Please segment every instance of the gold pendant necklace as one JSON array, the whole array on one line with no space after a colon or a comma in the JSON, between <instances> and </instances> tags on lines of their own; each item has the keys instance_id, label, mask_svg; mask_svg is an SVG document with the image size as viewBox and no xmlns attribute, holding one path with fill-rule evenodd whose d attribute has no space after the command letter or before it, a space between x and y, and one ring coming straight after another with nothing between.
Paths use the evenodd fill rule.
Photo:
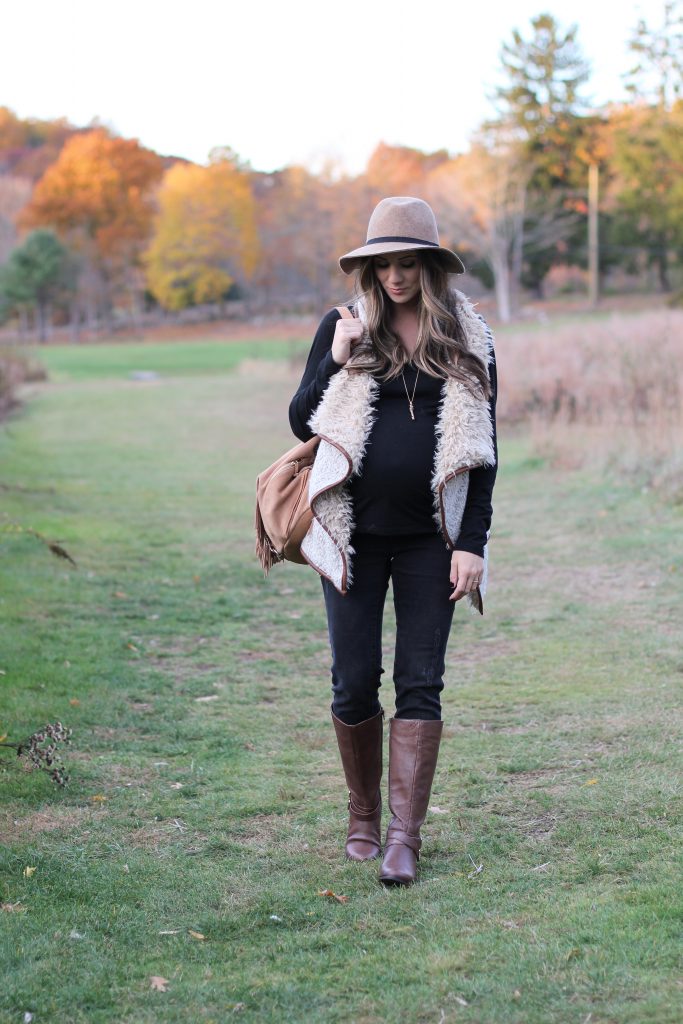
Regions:
<instances>
[{"instance_id":1,"label":"gold pendant necklace","mask_svg":"<svg viewBox=\"0 0 683 1024\"><path fill-rule=\"evenodd\" d=\"M407 398L408 398L410 415L412 420L415 421L414 406L414 401L419 374L420 370L418 369L413 390L412 398L408 391L404 376L404 372L402 369L402 379Z\"/></svg>"}]
</instances>

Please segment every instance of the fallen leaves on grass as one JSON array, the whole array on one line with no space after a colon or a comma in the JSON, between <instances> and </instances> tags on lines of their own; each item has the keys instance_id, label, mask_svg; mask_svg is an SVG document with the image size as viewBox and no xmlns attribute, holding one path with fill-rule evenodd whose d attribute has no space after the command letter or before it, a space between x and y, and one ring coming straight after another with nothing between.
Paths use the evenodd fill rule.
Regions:
<instances>
[{"instance_id":1,"label":"fallen leaves on grass","mask_svg":"<svg viewBox=\"0 0 683 1024\"><path fill-rule=\"evenodd\" d=\"M203 941L207 938L205 935L191 929L188 929L188 934L196 940Z\"/></svg>"},{"instance_id":2,"label":"fallen leaves on grass","mask_svg":"<svg viewBox=\"0 0 683 1024\"><path fill-rule=\"evenodd\" d=\"M436 814L448 814L449 812L448 810L435 805L429 807L429 812Z\"/></svg>"},{"instance_id":3,"label":"fallen leaves on grass","mask_svg":"<svg viewBox=\"0 0 683 1024\"><path fill-rule=\"evenodd\" d=\"M54 782L60 786L66 786L69 778L62 765L60 752L58 748L60 743L70 744L73 731L64 727L60 720L46 724L42 729L38 730L19 743L0 741L0 746L15 749L18 758L23 759L20 766L26 770L41 769L46 771ZM9 761L1 760L3 765L17 765L16 761Z\"/></svg>"},{"instance_id":4,"label":"fallen leaves on grass","mask_svg":"<svg viewBox=\"0 0 683 1024\"><path fill-rule=\"evenodd\" d=\"M103 794L94 794L90 798L92 802L101 803L105 802L108 798Z\"/></svg>"},{"instance_id":5,"label":"fallen leaves on grass","mask_svg":"<svg viewBox=\"0 0 683 1024\"><path fill-rule=\"evenodd\" d=\"M26 866L22 873L24 877L29 878L37 871L37 867L33 866Z\"/></svg>"},{"instance_id":6,"label":"fallen leaves on grass","mask_svg":"<svg viewBox=\"0 0 683 1024\"><path fill-rule=\"evenodd\" d=\"M80 704L80 700L76 698L74 698L69 700L69 702L70 706L75 707L79 706Z\"/></svg>"},{"instance_id":7,"label":"fallen leaves on grass","mask_svg":"<svg viewBox=\"0 0 683 1024\"><path fill-rule=\"evenodd\" d=\"M168 988L169 981L163 977L159 976L150 976L150 986L153 991L166 992Z\"/></svg>"},{"instance_id":8,"label":"fallen leaves on grass","mask_svg":"<svg viewBox=\"0 0 683 1024\"><path fill-rule=\"evenodd\" d=\"M210 702L218 699L219 695L213 694L215 695L210 695L194 698L195 702Z\"/></svg>"},{"instance_id":9,"label":"fallen leaves on grass","mask_svg":"<svg viewBox=\"0 0 683 1024\"><path fill-rule=\"evenodd\" d=\"M597 778L593 778L588 780L582 785L586 786L590 786L594 785L598 783L598 779Z\"/></svg>"},{"instance_id":10,"label":"fallen leaves on grass","mask_svg":"<svg viewBox=\"0 0 683 1024\"><path fill-rule=\"evenodd\" d=\"M325 889L318 892L317 895L329 898L334 900L340 903L340 904L344 904L348 902L349 898L347 895L343 895L337 894L330 889Z\"/></svg>"},{"instance_id":11,"label":"fallen leaves on grass","mask_svg":"<svg viewBox=\"0 0 683 1024\"><path fill-rule=\"evenodd\" d=\"M0 910L11 913L25 912L27 909L19 900L15 903L4 903L0 904Z\"/></svg>"},{"instance_id":12,"label":"fallen leaves on grass","mask_svg":"<svg viewBox=\"0 0 683 1024\"><path fill-rule=\"evenodd\" d=\"M52 541L36 530L32 528L24 526L16 522L9 521L0 525L0 531L6 533L26 534L32 536L40 541L47 546L51 553L58 557L67 561L76 568L77 566L75 561L58 541Z\"/></svg>"}]
</instances>

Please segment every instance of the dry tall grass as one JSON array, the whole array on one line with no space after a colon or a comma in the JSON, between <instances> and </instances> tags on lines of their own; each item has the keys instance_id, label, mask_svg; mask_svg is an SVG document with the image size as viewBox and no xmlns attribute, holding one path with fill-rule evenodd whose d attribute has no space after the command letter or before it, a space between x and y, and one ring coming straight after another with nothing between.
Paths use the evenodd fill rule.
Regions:
<instances>
[{"instance_id":1,"label":"dry tall grass","mask_svg":"<svg viewBox=\"0 0 683 1024\"><path fill-rule=\"evenodd\" d=\"M627 315L612 314L606 319L587 318L560 325L502 332L497 340L500 385L499 420L530 427L536 451L561 467L575 468L588 463L636 475L646 484L660 488L678 500L683 500L683 310L659 310Z\"/></svg>"},{"instance_id":2,"label":"dry tall grass","mask_svg":"<svg viewBox=\"0 0 683 1024\"><path fill-rule=\"evenodd\" d=\"M21 385L29 381L42 380L46 378L46 372L43 367L31 358L10 348L0 347L0 419L4 418L18 403L17 393Z\"/></svg>"}]
</instances>

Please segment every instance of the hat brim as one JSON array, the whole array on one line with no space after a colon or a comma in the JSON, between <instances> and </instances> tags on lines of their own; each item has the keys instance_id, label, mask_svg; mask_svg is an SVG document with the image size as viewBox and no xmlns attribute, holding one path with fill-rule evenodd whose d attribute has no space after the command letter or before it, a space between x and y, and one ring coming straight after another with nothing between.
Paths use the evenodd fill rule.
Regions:
<instances>
[{"instance_id":1,"label":"hat brim","mask_svg":"<svg viewBox=\"0 0 683 1024\"><path fill-rule=\"evenodd\" d=\"M349 275L360 265L363 260L373 255L388 254L405 251L426 250L440 255L445 267L449 273L461 274L465 272L465 268L460 258L453 251L441 246L428 245L411 242L400 243L396 242L376 242L365 245L346 254L339 259L339 265L344 274Z\"/></svg>"}]
</instances>

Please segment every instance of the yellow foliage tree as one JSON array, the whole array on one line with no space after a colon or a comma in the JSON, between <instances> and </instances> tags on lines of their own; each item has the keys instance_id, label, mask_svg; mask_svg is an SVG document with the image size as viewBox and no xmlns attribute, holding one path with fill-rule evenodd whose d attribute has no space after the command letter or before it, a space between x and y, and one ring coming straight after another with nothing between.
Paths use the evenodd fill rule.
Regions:
<instances>
[{"instance_id":1,"label":"yellow foliage tree","mask_svg":"<svg viewBox=\"0 0 683 1024\"><path fill-rule=\"evenodd\" d=\"M178 310L192 304L221 300L235 282L244 283L252 277L258 260L259 247L254 200L249 173L238 167L234 159L221 157L207 166L176 164L167 171L159 191L159 211L152 240L146 254L147 277L149 290L166 309Z\"/></svg>"}]
</instances>

